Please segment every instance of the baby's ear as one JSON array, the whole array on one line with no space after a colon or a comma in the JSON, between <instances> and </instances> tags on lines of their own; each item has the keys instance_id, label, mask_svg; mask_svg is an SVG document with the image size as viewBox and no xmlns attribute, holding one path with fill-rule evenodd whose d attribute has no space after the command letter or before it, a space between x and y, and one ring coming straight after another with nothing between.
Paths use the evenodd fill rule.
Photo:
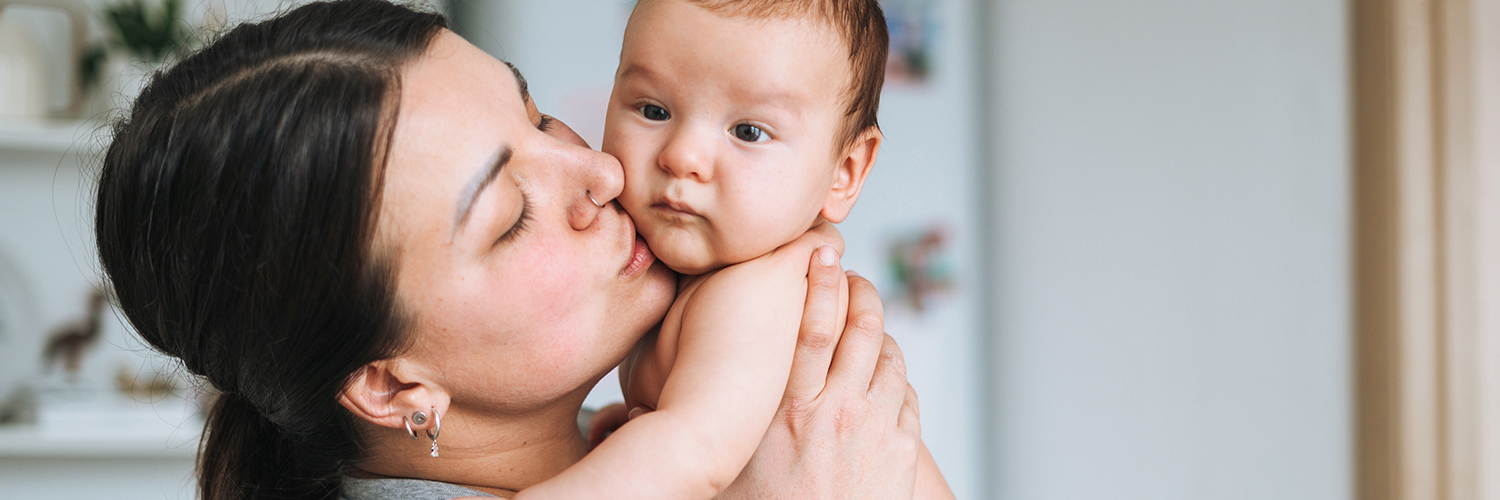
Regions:
<instances>
[{"instance_id":1,"label":"baby's ear","mask_svg":"<svg viewBox=\"0 0 1500 500\"><path fill-rule=\"evenodd\" d=\"M863 185L876 160L884 136L877 127L871 126L862 131L851 144L843 149L838 160L834 180L820 214L822 218L834 223L842 222L847 216L857 200Z\"/></svg>"}]
</instances>

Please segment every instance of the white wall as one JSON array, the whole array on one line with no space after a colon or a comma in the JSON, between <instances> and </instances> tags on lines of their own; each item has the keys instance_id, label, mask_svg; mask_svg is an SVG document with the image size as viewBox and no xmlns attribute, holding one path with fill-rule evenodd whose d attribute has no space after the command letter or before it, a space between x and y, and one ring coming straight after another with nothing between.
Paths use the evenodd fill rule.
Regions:
<instances>
[{"instance_id":1,"label":"white wall","mask_svg":"<svg viewBox=\"0 0 1500 500\"><path fill-rule=\"evenodd\" d=\"M1349 281L1349 177L1345 2L1333 0L1000 0L988 7L991 108L989 183L993 275L991 359L995 466L991 482L996 499L1336 499L1352 497Z\"/></svg>"}]
</instances>

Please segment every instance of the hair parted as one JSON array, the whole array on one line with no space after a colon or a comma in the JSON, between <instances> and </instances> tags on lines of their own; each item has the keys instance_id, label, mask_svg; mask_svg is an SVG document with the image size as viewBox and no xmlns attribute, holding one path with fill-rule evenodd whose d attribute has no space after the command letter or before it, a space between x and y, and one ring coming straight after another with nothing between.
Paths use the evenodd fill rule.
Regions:
<instances>
[{"instance_id":1,"label":"hair parted","mask_svg":"<svg viewBox=\"0 0 1500 500\"><path fill-rule=\"evenodd\" d=\"M831 26L847 46L851 70L850 80L844 91L846 104L842 128L836 136L836 146L842 148L851 145L863 131L873 127L878 129L877 114L884 80L889 48L889 34L883 11L877 0L687 0L692 4L723 16L757 19L809 19Z\"/></svg>"},{"instance_id":2,"label":"hair parted","mask_svg":"<svg viewBox=\"0 0 1500 500\"><path fill-rule=\"evenodd\" d=\"M337 499L344 465L364 453L354 417L337 403L337 395L360 366L393 356L406 347L405 318L395 297L392 256L374 240L386 151L397 115L400 68L421 55L447 22L444 17L379 0L344 0L304 5L262 22L240 25L165 71L155 73L115 130L101 166L95 212L96 241L103 268L130 323L146 341L222 391L209 413L198 464L199 497L206 500Z\"/></svg>"}]
</instances>

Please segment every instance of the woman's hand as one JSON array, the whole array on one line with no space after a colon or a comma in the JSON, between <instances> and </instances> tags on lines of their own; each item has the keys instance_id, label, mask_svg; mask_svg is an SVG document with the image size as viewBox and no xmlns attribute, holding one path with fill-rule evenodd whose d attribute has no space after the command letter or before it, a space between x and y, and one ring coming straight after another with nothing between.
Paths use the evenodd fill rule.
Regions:
<instances>
[{"instance_id":1,"label":"woman's hand","mask_svg":"<svg viewBox=\"0 0 1500 500\"><path fill-rule=\"evenodd\" d=\"M790 379L778 412L749 464L719 498L819 498L823 499L912 498L921 444L916 392L906 383L904 357L895 343L883 330L883 314L880 299L871 282L850 272L848 322L840 318L839 294L844 278L832 247L824 247L814 252L808 275L809 288ZM594 417L588 437L591 446L596 446L637 412L617 403L601 409ZM847 323L842 335L838 330L839 323Z\"/></svg>"},{"instance_id":2,"label":"woman's hand","mask_svg":"<svg viewBox=\"0 0 1500 500\"><path fill-rule=\"evenodd\" d=\"M821 248L814 253L808 276L809 288L790 379L778 413L750 462L720 498L912 498L921 443L916 394L906 381L904 359L894 341L883 332L883 315L880 299L872 283L850 272L847 325L840 335L839 292L844 278L831 247Z\"/></svg>"}]
</instances>

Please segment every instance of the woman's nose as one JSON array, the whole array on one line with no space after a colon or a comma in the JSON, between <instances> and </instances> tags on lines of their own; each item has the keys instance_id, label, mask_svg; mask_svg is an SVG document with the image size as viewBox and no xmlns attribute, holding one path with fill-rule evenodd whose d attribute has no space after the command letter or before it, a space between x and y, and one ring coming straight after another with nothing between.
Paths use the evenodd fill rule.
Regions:
<instances>
[{"instance_id":1,"label":"woman's nose","mask_svg":"<svg viewBox=\"0 0 1500 500\"><path fill-rule=\"evenodd\" d=\"M581 147L580 171L576 178L581 180L568 208L570 226L576 230L582 230L592 226L600 211L619 196L623 190L624 182L623 167L613 156Z\"/></svg>"},{"instance_id":2,"label":"woman's nose","mask_svg":"<svg viewBox=\"0 0 1500 500\"><path fill-rule=\"evenodd\" d=\"M714 156L712 152L713 138L707 135L706 131L690 127L678 127L669 137L664 145L658 158L658 167L674 178L683 178L701 182L712 181Z\"/></svg>"}]
</instances>

